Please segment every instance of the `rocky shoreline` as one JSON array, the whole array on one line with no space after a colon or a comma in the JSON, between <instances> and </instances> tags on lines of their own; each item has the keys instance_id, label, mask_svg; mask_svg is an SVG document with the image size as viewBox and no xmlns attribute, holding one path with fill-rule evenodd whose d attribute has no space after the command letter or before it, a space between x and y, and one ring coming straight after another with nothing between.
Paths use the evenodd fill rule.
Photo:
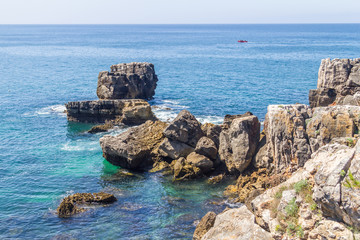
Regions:
<instances>
[{"instance_id":1,"label":"rocky shoreline","mask_svg":"<svg viewBox=\"0 0 360 240\"><path fill-rule=\"evenodd\" d=\"M360 122L360 107L357 101L357 96L360 85L360 59L326 59L321 62L318 81L318 89L310 90L309 97L310 106L304 104L282 105L270 105L264 121L264 130L260 133L260 121L250 112L240 115L226 115L222 125L202 124L189 112L183 109L171 123L157 121L145 100L123 100L132 96L148 99L153 96L157 80L152 64L135 63L114 65L111 73L99 73L98 95L101 100L90 102L71 102L66 105L69 121L111 122L110 127L114 124L138 125L117 136L104 136L100 140L104 158L113 164L128 169L146 171L161 171L165 174L172 174L175 181L205 177L219 182L225 176L231 175L238 178L235 184L227 187L225 193L232 201L246 203L238 209L226 209L218 215L211 212L203 216L195 231L193 239L360 239L356 231L360 229L360 144L357 140ZM149 92L152 94L123 94L132 89L136 92ZM138 84L126 84L130 80L134 80Z\"/></svg>"}]
</instances>

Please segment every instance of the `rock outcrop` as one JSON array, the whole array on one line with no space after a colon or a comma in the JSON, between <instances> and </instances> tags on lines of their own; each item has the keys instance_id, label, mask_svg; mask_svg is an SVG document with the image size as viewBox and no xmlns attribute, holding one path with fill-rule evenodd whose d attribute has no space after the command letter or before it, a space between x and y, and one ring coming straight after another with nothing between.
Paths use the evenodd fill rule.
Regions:
<instances>
[{"instance_id":1,"label":"rock outcrop","mask_svg":"<svg viewBox=\"0 0 360 240\"><path fill-rule=\"evenodd\" d=\"M131 63L126 63L114 65L110 66L111 70L110 72L106 71L100 72L98 77L97 96L101 99L152 99L155 93L155 88L156 88L158 79L154 69L154 65L150 63L140 63L135 62Z\"/></svg>"},{"instance_id":2,"label":"rock outcrop","mask_svg":"<svg viewBox=\"0 0 360 240\"><path fill-rule=\"evenodd\" d=\"M260 123L257 117L253 115L240 115L231 119L225 117L224 126L225 129L220 133L219 155L221 160L226 164L227 168L230 173L242 172L249 166L255 153L256 148L259 141L260 129Z\"/></svg>"},{"instance_id":3,"label":"rock outcrop","mask_svg":"<svg viewBox=\"0 0 360 240\"><path fill-rule=\"evenodd\" d=\"M334 60L329 59L323 59L319 68L317 90L310 90L309 95L309 101L311 107L327 106L331 104L342 105L359 105L359 94L355 94L360 90L360 59L332 59Z\"/></svg>"},{"instance_id":4,"label":"rock outcrop","mask_svg":"<svg viewBox=\"0 0 360 240\"><path fill-rule=\"evenodd\" d=\"M139 99L133 99L131 100L103 100L91 101L69 102L65 105L67 109L67 117L69 121L81 122L96 123L104 123L107 121L112 121L116 124L136 125L141 124L149 120L155 120L156 118L151 110L149 103L143 100Z\"/></svg>"},{"instance_id":5,"label":"rock outcrop","mask_svg":"<svg viewBox=\"0 0 360 240\"><path fill-rule=\"evenodd\" d=\"M106 135L100 139L100 144L102 148L104 158L114 165L120 166L129 169L141 169L152 165L156 156L154 152L162 141L164 139L163 132L167 125L166 123L159 121L147 121L147 122L139 126L130 129L122 134L115 136Z\"/></svg>"},{"instance_id":6,"label":"rock outcrop","mask_svg":"<svg viewBox=\"0 0 360 240\"><path fill-rule=\"evenodd\" d=\"M215 221L216 215L214 212L208 212L201 220L197 226L193 236L193 240L200 240L206 232L208 232L209 229L213 227Z\"/></svg>"},{"instance_id":7,"label":"rock outcrop","mask_svg":"<svg viewBox=\"0 0 360 240\"><path fill-rule=\"evenodd\" d=\"M258 167L269 167L266 165L270 165L271 170L276 173L283 172L287 170L291 172L304 165L304 163L311 157L311 150L306 131L306 119L312 116L311 110L307 105L299 104L293 105L268 105L268 111L265 118L264 127L266 138L267 155L262 156L269 162L267 162L262 159L258 158Z\"/></svg>"},{"instance_id":8,"label":"rock outcrop","mask_svg":"<svg viewBox=\"0 0 360 240\"><path fill-rule=\"evenodd\" d=\"M103 193L105 192L101 192L97 193L78 193L65 197L62 201L57 209L57 213L59 217L69 217L75 214L80 213L86 211L86 209L79 206L80 205L101 204L109 204L114 202L118 200L116 198L113 194Z\"/></svg>"}]
</instances>

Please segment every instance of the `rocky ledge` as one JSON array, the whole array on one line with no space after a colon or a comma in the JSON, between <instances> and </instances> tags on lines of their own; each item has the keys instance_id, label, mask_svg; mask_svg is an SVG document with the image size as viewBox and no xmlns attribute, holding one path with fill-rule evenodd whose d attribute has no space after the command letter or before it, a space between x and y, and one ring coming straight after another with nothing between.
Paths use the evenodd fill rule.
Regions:
<instances>
[{"instance_id":1,"label":"rocky ledge","mask_svg":"<svg viewBox=\"0 0 360 240\"><path fill-rule=\"evenodd\" d=\"M96 123L104 123L109 120L110 121L114 121L115 124L119 124L122 123L128 125L136 125L141 124L149 120L155 120L156 118L151 110L149 103L144 100L139 99L123 100L102 100L90 101L70 102L66 104L67 112L67 117L69 121L81 122Z\"/></svg>"}]
</instances>

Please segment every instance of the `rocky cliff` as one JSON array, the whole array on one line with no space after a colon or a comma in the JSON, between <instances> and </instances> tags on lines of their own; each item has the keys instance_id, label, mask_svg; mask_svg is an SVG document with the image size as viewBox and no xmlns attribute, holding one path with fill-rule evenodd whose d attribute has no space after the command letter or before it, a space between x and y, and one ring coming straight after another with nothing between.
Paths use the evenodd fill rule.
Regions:
<instances>
[{"instance_id":1,"label":"rocky cliff","mask_svg":"<svg viewBox=\"0 0 360 240\"><path fill-rule=\"evenodd\" d=\"M154 69L154 65L150 63L140 63L135 62L131 63L126 63L114 65L111 66L111 72L106 71L100 72L98 77L97 96L101 99L150 99L154 96L157 83L158 79Z\"/></svg>"},{"instance_id":2,"label":"rocky cliff","mask_svg":"<svg viewBox=\"0 0 360 240\"><path fill-rule=\"evenodd\" d=\"M349 59L326 59L322 60L319 70L318 74L318 78L317 89L309 91L309 101L311 107L327 106L331 104L344 105L360 105L360 94L358 93L360 89L360 58L351 60Z\"/></svg>"}]
</instances>

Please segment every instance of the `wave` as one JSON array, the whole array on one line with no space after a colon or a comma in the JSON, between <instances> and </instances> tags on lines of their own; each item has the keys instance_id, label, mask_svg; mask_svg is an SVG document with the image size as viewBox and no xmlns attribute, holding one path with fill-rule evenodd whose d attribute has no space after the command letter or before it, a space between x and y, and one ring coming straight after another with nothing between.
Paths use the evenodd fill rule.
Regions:
<instances>
[{"instance_id":1,"label":"wave","mask_svg":"<svg viewBox=\"0 0 360 240\"><path fill-rule=\"evenodd\" d=\"M63 115L65 116L66 115L65 113L66 109L64 105L56 104L58 105L53 105L42 108L36 111L35 114L40 115L48 115L52 114Z\"/></svg>"},{"instance_id":2,"label":"wave","mask_svg":"<svg viewBox=\"0 0 360 240\"><path fill-rule=\"evenodd\" d=\"M100 149L99 142L97 141L81 141L77 140L79 141L74 141L66 143L62 145L61 150L66 151L97 151Z\"/></svg>"}]
</instances>

